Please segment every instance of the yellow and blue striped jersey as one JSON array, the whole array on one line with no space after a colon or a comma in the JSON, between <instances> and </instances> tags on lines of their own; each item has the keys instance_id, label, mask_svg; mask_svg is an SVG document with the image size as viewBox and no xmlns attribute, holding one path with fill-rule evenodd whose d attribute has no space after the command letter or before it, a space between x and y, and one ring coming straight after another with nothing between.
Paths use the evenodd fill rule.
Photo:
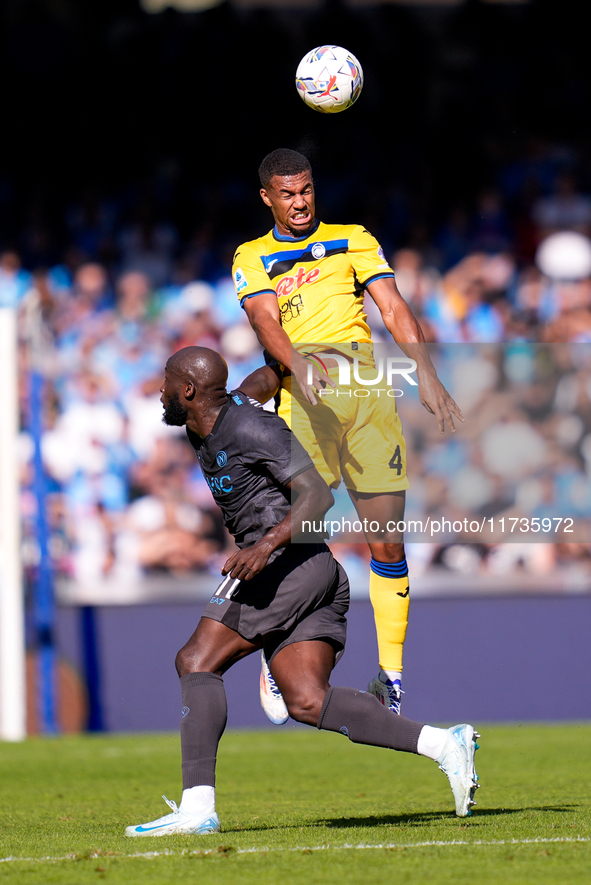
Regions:
<instances>
[{"instance_id":1,"label":"yellow and blue striped jersey","mask_svg":"<svg viewBox=\"0 0 591 885\"><path fill-rule=\"evenodd\" d=\"M316 227L304 237L294 238L280 235L275 228L264 236L241 245L235 253L232 271L236 291L242 305L248 299L264 293L274 293L278 300L281 323L294 345L300 343L368 344L372 341L364 306L364 290L372 282L383 277L395 277L377 240L361 226L317 223Z\"/></svg>"}]
</instances>

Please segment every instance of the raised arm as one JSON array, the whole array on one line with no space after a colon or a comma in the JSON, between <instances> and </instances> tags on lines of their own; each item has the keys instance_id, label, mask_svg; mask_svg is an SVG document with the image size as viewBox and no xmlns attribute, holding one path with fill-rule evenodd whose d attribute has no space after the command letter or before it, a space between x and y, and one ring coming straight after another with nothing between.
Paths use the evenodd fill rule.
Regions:
<instances>
[{"instance_id":1,"label":"raised arm","mask_svg":"<svg viewBox=\"0 0 591 885\"><path fill-rule=\"evenodd\" d=\"M334 385L331 379L323 372L309 362L293 347L287 334L281 326L277 297L273 294L265 292L243 301L245 310L252 327L256 334L260 344L281 364L294 375L305 397L311 404L316 405L317 401L314 392L327 384ZM308 373L311 366L312 382L308 383Z\"/></svg>"},{"instance_id":2,"label":"raised arm","mask_svg":"<svg viewBox=\"0 0 591 885\"><path fill-rule=\"evenodd\" d=\"M454 416L464 422L462 412L440 381L430 358L420 324L398 290L395 281L392 277L385 277L372 282L368 287L368 291L379 309L385 326L396 342L406 354L417 362L417 371L419 386L419 398L424 407L436 417L441 432L445 431L445 422L455 433Z\"/></svg>"}]
</instances>

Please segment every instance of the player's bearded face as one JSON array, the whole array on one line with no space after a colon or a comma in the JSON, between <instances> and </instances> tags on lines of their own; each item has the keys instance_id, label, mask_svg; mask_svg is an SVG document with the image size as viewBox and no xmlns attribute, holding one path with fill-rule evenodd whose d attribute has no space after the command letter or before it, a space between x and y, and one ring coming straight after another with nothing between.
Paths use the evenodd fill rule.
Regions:
<instances>
[{"instance_id":1,"label":"player's bearded face","mask_svg":"<svg viewBox=\"0 0 591 885\"><path fill-rule=\"evenodd\" d=\"M312 177L309 170L292 176L273 176L268 187L261 190L261 195L264 202L272 211L279 233L296 237L304 236L312 229L315 223L315 197Z\"/></svg>"},{"instance_id":2,"label":"player's bearded face","mask_svg":"<svg viewBox=\"0 0 591 885\"><path fill-rule=\"evenodd\" d=\"M189 412L187 408L181 402L178 392L174 391L169 395L168 400L164 408L162 419L165 424L171 426L185 426Z\"/></svg>"}]
</instances>

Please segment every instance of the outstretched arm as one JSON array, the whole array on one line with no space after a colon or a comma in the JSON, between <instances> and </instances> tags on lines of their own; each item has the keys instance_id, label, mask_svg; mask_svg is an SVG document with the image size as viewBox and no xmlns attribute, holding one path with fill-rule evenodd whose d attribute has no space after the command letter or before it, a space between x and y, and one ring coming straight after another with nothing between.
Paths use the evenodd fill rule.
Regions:
<instances>
[{"instance_id":1,"label":"outstretched arm","mask_svg":"<svg viewBox=\"0 0 591 885\"><path fill-rule=\"evenodd\" d=\"M281 369L277 363L263 366L257 369L245 378L237 388L249 397L263 404L275 396L280 386Z\"/></svg>"},{"instance_id":2,"label":"outstretched arm","mask_svg":"<svg viewBox=\"0 0 591 885\"><path fill-rule=\"evenodd\" d=\"M261 345L281 364L291 371L304 395L311 404L316 405L315 391L319 390L328 384L334 387L334 382L326 374L306 360L291 344L289 337L280 324L279 310L276 295L269 293L262 293L244 301L245 311ZM308 382L309 372L311 372L312 380Z\"/></svg>"},{"instance_id":3,"label":"outstretched arm","mask_svg":"<svg viewBox=\"0 0 591 885\"><path fill-rule=\"evenodd\" d=\"M424 407L436 417L441 432L444 433L446 421L452 432L455 432L454 416L463 422L464 418L460 409L439 379L428 352L421 327L409 306L400 294L393 277L384 277L370 284L367 289L380 311L384 324L396 342L406 354L417 362L417 371L419 387L419 398Z\"/></svg>"},{"instance_id":4,"label":"outstretched arm","mask_svg":"<svg viewBox=\"0 0 591 885\"><path fill-rule=\"evenodd\" d=\"M285 518L252 546L238 551L228 558L222 569L224 575L230 573L232 578L238 578L242 580L250 580L264 568L271 554L279 548L288 545L301 531L301 527L304 521L321 520L334 501L332 493L316 469L311 467L293 479L288 486L296 496L290 511Z\"/></svg>"}]
</instances>

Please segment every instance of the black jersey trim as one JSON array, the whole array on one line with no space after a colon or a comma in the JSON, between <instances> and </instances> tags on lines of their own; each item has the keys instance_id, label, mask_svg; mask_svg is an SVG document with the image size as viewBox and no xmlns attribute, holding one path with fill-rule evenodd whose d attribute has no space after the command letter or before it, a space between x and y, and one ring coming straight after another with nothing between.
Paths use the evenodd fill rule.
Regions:
<instances>
[{"instance_id":1,"label":"black jersey trim","mask_svg":"<svg viewBox=\"0 0 591 885\"><path fill-rule=\"evenodd\" d=\"M185 429L188 439L195 451L198 451L205 440L218 429L227 411L231 404L231 397L229 393L228 396L227 402L224 404L215 421L212 429L208 435L204 438L203 438L198 434L192 431L185 425Z\"/></svg>"},{"instance_id":2,"label":"black jersey trim","mask_svg":"<svg viewBox=\"0 0 591 885\"><path fill-rule=\"evenodd\" d=\"M313 255L313 248L318 244L312 243L307 249L302 252L295 252L293 258L286 259L275 262L267 272L270 279L274 279L279 276L288 273L296 264L317 262L319 258ZM325 247L325 251L321 258L323 259L338 254L342 254L348 252L348 240L339 240L331 247L321 243Z\"/></svg>"},{"instance_id":3,"label":"black jersey trim","mask_svg":"<svg viewBox=\"0 0 591 885\"><path fill-rule=\"evenodd\" d=\"M185 431L191 445L197 453L203 441L203 438L198 435L185 426Z\"/></svg>"},{"instance_id":4,"label":"black jersey trim","mask_svg":"<svg viewBox=\"0 0 591 885\"><path fill-rule=\"evenodd\" d=\"M391 278L395 279L395 274L391 271L375 275L370 277L361 284L363 288L365 288L372 283L380 279L385 278Z\"/></svg>"},{"instance_id":5,"label":"black jersey trim","mask_svg":"<svg viewBox=\"0 0 591 885\"><path fill-rule=\"evenodd\" d=\"M259 295L268 293L276 296L275 290L271 289L263 289L243 296L240 302L241 307L244 308L244 304L246 300L255 297Z\"/></svg>"},{"instance_id":6,"label":"black jersey trim","mask_svg":"<svg viewBox=\"0 0 591 885\"><path fill-rule=\"evenodd\" d=\"M308 464L310 465L305 465L301 467L290 475L290 482L298 476L314 467L313 463Z\"/></svg>"},{"instance_id":7,"label":"black jersey trim","mask_svg":"<svg viewBox=\"0 0 591 885\"><path fill-rule=\"evenodd\" d=\"M299 237L295 237L290 235L284 235L279 233L275 224L272 232L274 239L280 242L296 242L303 241L314 234L320 225L320 219L315 219L314 227L307 233Z\"/></svg>"},{"instance_id":8,"label":"black jersey trim","mask_svg":"<svg viewBox=\"0 0 591 885\"><path fill-rule=\"evenodd\" d=\"M360 285L365 289L377 280L389 279L394 280L396 279L396 275L393 270L382 273L376 273L373 277L369 277Z\"/></svg>"},{"instance_id":9,"label":"black jersey trim","mask_svg":"<svg viewBox=\"0 0 591 885\"><path fill-rule=\"evenodd\" d=\"M226 403L223 405L208 436L213 435L218 430L221 423L223 419L231 404L232 400L231 395L227 393L228 398Z\"/></svg>"}]
</instances>

